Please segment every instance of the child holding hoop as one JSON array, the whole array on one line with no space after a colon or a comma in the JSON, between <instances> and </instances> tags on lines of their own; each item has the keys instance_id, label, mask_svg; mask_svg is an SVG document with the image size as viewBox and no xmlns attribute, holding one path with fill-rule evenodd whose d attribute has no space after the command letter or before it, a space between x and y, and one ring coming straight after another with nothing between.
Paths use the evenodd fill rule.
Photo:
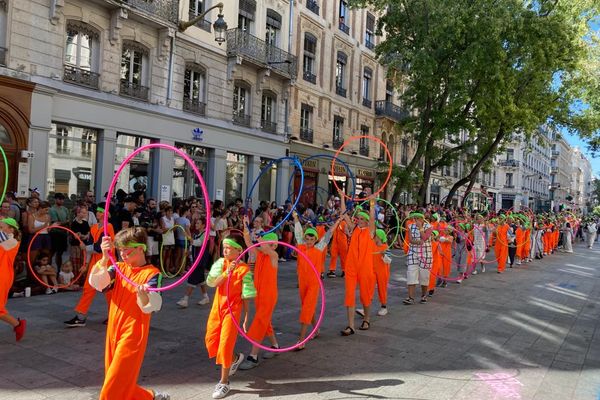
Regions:
<instances>
[{"instance_id":1,"label":"child holding hoop","mask_svg":"<svg viewBox=\"0 0 600 400\"><path fill-rule=\"evenodd\" d=\"M147 234L144 228L135 227L122 230L115 237L114 241L109 237L103 237L101 246L102 259L93 266L89 276L89 284L99 291L112 290L111 294L106 340L105 363L105 377L99 400L131 399L142 400L170 400L170 395L143 388L137 384L138 377L144 357L150 328L151 313L161 310L162 298L159 293L147 289L160 287L162 279L160 272L155 266L146 263L146 252ZM121 273L137 286L130 284L117 272L109 257L115 246L123 261L117 264Z\"/></svg>"},{"instance_id":2,"label":"child holding hoop","mask_svg":"<svg viewBox=\"0 0 600 400\"><path fill-rule=\"evenodd\" d=\"M14 278L14 263L19 247L21 237L18 224L14 218L5 218L0 221L0 231L6 235L7 239L0 243L0 320L10 325L15 333L17 343L23 338L26 328L26 320L16 319L7 311L6 306L8 297Z\"/></svg>"}]
</instances>

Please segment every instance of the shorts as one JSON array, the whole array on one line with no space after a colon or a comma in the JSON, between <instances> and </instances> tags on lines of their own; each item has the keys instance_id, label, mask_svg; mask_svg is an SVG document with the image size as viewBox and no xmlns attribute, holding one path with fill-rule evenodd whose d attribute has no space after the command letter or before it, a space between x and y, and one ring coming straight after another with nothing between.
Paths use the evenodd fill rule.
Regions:
<instances>
[{"instance_id":1,"label":"shorts","mask_svg":"<svg viewBox=\"0 0 600 400\"><path fill-rule=\"evenodd\" d=\"M197 266L188 277L187 282L188 285L194 287L205 282L206 276L206 271L210 270L211 267L212 257L207 249L203 254L201 260ZM196 255L200 248L194 247L194 255Z\"/></svg>"},{"instance_id":2,"label":"shorts","mask_svg":"<svg viewBox=\"0 0 600 400\"><path fill-rule=\"evenodd\" d=\"M152 237L148 237L147 242L147 255L150 256L158 255L159 253L159 245L158 241L154 238Z\"/></svg>"},{"instance_id":3,"label":"shorts","mask_svg":"<svg viewBox=\"0 0 600 400\"><path fill-rule=\"evenodd\" d=\"M181 248L185 249L187 244L188 244L188 241L184 239L176 239L175 244L177 248Z\"/></svg>"},{"instance_id":4,"label":"shorts","mask_svg":"<svg viewBox=\"0 0 600 400\"><path fill-rule=\"evenodd\" d=\"M407 269L407 285L418 285L425 286L429 285L430 275L430 269L420 268L418 264L408 264Z\"/></svg>"}]
</instances>

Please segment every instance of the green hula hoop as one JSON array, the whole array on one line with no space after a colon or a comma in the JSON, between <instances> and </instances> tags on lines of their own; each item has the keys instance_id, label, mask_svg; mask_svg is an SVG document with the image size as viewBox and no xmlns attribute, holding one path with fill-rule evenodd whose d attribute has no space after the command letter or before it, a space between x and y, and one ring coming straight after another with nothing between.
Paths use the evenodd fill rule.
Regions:
<instances>
[{"instance_id":1,"label":"green hula hoop","mask_svg":"<svg viewBox=\"0 0 600 400\"><path fill-rule=\"evenodd\" d=\"M5 176L4 185L1 197L0 198L0 204L2 204L6 194L9 177L8 165L8 161L4 150L1 145L0 148L0 152L2 155L4 163L5 171Z\"/></svg>"},{"instance_id":2,"label":"green hula hoop","mask_svg":"<svg viewBox=\"0 0 600 400\"><path fill-rule=\"evenodd\" d=\"M175 274L171 274L167 272L164 268L163 261L163 250L164 242L162 242L160 247L160 251L159 258L161 270L164 276L168 278L174 278L178 276L183 270L187 261L185 257L182 258L182 263L178 270ZM182 229L185 233L185 229L180 225L175 225L169 229L166 233L170 232L177 228ZM185 237L185 247L187 250L188 244L188 240L186 235Z\"/></svg>"},{"instance_id":3,"label":"green hula hoop","mask_svg":"<svg viewBox=\"0 0 600 400\"><path fill-rule=\"evenodd\" d=\"M392 244L396 243L396 241L399 235L401 229L399 216L396 208L388 201L384 199L380 198L376 198L376 202L381 201L388 205L393 211L395 215L398 222L397 226L396 227L396 234L391 242L387 241ZM358 205L359 207L366 203L369 203L370 200L366 200L364 201ZM352 216L353 218L357 212L357 207L355 207ZM380 222L377 220L377 216L375 216L376 221L376 225ZM393 229L395 228L389 228L391 229L389 230Z\"/></svg>"}]
</instances>

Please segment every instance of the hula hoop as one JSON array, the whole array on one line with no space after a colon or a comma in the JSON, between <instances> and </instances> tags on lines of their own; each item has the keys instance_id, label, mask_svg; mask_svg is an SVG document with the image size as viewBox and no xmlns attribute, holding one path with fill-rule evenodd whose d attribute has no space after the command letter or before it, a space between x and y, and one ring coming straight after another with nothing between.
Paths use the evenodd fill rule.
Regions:
<instances>
[{"instance_id":1,"label":"hula hoop","mask_svg":"<svg viewBox=\"0 0 600 400\"><path fill-rule=\"evenodd\" d=\"M304 258L311 267L318 281L321 293L321 309L319 317L312 331L307 335L305 339L291 346L277 349L265 346L249 337L240 326L233 313L230 300L230 289L231 273L228 274L226 286L227 304L229 311L229 313L240 335L250 342L252 344L266 351L278 353L281 353L293 350L303 345L311 339L318 330L320 326L324 316L326 299L324 285L320 278L320 274L312 262L307 255L294 246L285 242L277 241L264 241L252 245L241 252L235 261L236 264L242 259L244 255L254 248L266 244L273 244L282 245L296 251L296 253Z\"/></svg>"},{"instance_id":2,"label":"hula hoop","mask_svg":"<svg viewBox=\"0 0 600 400\"><path fill-rule=\"evenodd\" d=\"M159 258L161 271L162 271L164 276L170 279L176 277L182 271L185 266L186 262L186 257L182 257L182 263L179 269L175 274L171 274L167 272L164 268L163 261L163 256L162 258L164 242L161 242ZM166 233L172 232L175 228L180 228L185 232L183 226L175 224L173 227L169 228ZM185 237L185 250L188 246L188 240L186 235Z\"/></svg>"},{"instance_id":3,"label":"hula hoop","mask_svg":"<svg viewBox=\"0 0 600 400\"><path fill-rule=\"evenodd\" d=\"M153 148L160 148L170 150L178 154L189 163L197 177L203 192L206 214L206 223L204 241L196 259L188 271L178 280L168 285L158 288L150 288L147 290L159 292L168 290L177 286L187 279L189 275L193 272L200 262L202 256L208 245L210 230L210 205L208 191L202 175L193 161L185 152L173 146L161 143L150 143L136 149L128 156L123 161L115 173L108 190L106 197L108 202L111 198L119 177L126 165L138 154L143 151ZM139 285L127 278L119 268L115 257L109 252L109 258L119 276L132 286L138 287ZM108 213L105 213L103 222L104 236L108 236Z\"/></svg>"},{"instance_id":4,"label":"hula hoop","mask_svg":"<svg viewBox=\"0 0 600 400\"><path fill-rule=\"evenodd\" d=\"M396 220L399 221L399 215L395 207L388 201L382 198L377 197L379 198L376 198L376 202L381 201L390 206L396 217ZM400 225L399 222L395 228L389 228L389 231L393 230L391 229L396 229L396 234L391 242L392 244L395 243L399 235L400 231ZM367 200L360 203L359 206L361 206L364 204L369 202L369 200ZM354 212L352 213L353 218L357 211L357 208L354 208ZM377 216L375 216L376 220L376 224L380 222L377 220Z\"/></svg>"},{"instance_id":5,"label":"hula hoop","mask_svg":"<svg viewBox=\"0 0 600 400\"><path fill-rule=\"evenodd\" d=\"M0 205L1 205L5 197L6 192L9 178L8 165L8 161L4 150L2 146L0 146L0 152L2 155L4 163L5 174L4 185L3 189L2 194L0 197Z\"/></svg>"},{"instance_id":6,"label":"hula hoop","mask_svg":"<svg viewBox=\"0 0 600 400\"><path fill-rule=\"evenodd\" d=\"M246 198L246 204L252 204L252 194L256 186L265 172L269 170L274 164L286 159L294 162L300 171L301 175L301 181L300 185L299 194L296 199L291 209L283 219L276 225L269 230L261 234L261 236L271 233L277 230L291 216L299 201L304 188L304 171L298 157L285 156L275 160L270 161L261 171L251 187Z\"/></svg>"},{"instance_id":7,"label":"hula hoop","mask_svg":"<svg viewBox=\"0 0 600 400\"><path fill-rule=\"evenodd\" d=\"M344 147L352 141L357 140L363 139L363 138L372 140L378 142L384 149L387 156L390 161L389 167L386 179L377 191L371 194L368 198L375 197L384 190L390 180L392 173L393 167L393 163L391 154L388 148L382 140L374 136L366 135L361 135L359 136L351 136L340 146L336 152L335 157L332 161L331 168L331 172L332 176L335 176L335 162ZM342 196L352 201L362 201L366 199L362 198L358 199L353 196L348 196L342 191L340 189L335 179L333 181L334 185L338 191L342 194Z\"/></svg>"},{"instance_id":8,"label":"hula hoop","mask_svg":"<svg viewBox=\"0 0 600 400\"><path fill-rule=\"evenodd\" d=\"M38 276L31 264L31 248L35 240L40 233L49 229L61 229L66 231L74 236L79 242L83 246L83 256L84 264L87 257L87 254L85 248L85 244L77 234L68 228L62 226L56 225L58 226L51 226L41 229L34 234L30 240L27 250L27 264L33 276L37 282L48 288L53 289L63 289L71 286L77 282L81 277L86 268L81 268L79 274L68 284L53 286L47 284L40 278Z\"/></svg>"}]
</instances>

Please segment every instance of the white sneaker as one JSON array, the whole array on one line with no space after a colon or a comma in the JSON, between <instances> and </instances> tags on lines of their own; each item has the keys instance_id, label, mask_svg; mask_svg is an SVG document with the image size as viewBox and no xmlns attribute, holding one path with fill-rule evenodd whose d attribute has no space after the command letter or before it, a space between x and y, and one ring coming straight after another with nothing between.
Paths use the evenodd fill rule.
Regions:
<instances>
[{"instance_id":1,"label":"white sneaker","mask_svg":"<svg viewBox=\"0 0 600 400\"><path fill-rule=\"evenodd\" d=\"M473 275L477 275L478 274L477 270L474 269L471 274Z\"/></svg>"},{"instance_id":2,"label":"white sneaker","mask_svg":"<svg viewBox=\"0 0 600 400\"><path fill-rule=\"evenodd\" d=\"M280 258L279 261L281 262L285 262L288 260L284 258Z\"/></svg>"},{"instance_id":3,"label":"white sneaker","mask_svg":"<svg viewBox=\"0 0 600 400\"><path fill-rule=\"evenodd\" d=\"M216 386L212 396L213 399L220 399L226 397L230 390L230 388L229 384L223 384L219 382Z\"/></svg>"},{"instance_id":4,"label":"white sneaker","mask_svg":"<svg viewBox=\"0 0 600 400\"><path fill-rule=\"evenodd\" d=\"M202 299L198 301L197 305L205 305L209 303L210 303L210 299L208 295L204 295Z\"/></svg>"},{"instance_id":5,"label":"white sneaker","mask_svg":"<svg viewBox=\"0 0 600 400\"><path fill-rule=\"evenodd\" d=\"M240 364L244 361L245 357L243 353L240 353L236 361L231 365L230 369L229 376L234 376L237 371Z\"/></svg>"},{"instance_id":6,"label":"white sneaker","mask_svg":"<svg viewBox=\"0 0 600 400\"><path fill-rule=\"evenodd\" d=\"M53 290L54 289L48 288L47 288L45 292L46 295L50 295L54 293Z\"/></svg>"},{"instance_id":7,"label":"white sneaker","mask_svg":"<svg viewBox=\"0 0 600 400\"><path fill-rule=\"evenodd\" d=\"M457 284L461 284L463 280L464 279L457 279L456 282Z\"/></svg>"},{"instance_id":8,"label":"white sneaker","mask_svg":"<svg viewBox=\"0 0 600 400\"><path fill-rule=\"evenodd\" d=\"M387 308L383 308L383 306L377 313L378 316L384 316L388 314L388 312Z\"/></svg>"},{"instance_id":9,"label":"white sneaker","mask_svg":"<svg viewBox=\"0 0 600 400\"><path fill-rule=\"evenodd\" d=\"M187 308L188 306L188 300L185 296L184 298L180 299L176 304L181 308Z\"/></svg>"},{"instance_id":10,"label":"white sneaker","mask_svg":"<svg viewBox=\"0 0 600 400\"><path fill-rule=\"evenodd\" d=\"M485 266L482 266L482 268L481 272L484 273L486 271Z\"/></svg>"},{"instance_id":11,"label":"white sneaker","mask_svg":"<svg viewBox=\"0 0 600 400\"><path fill-rule=\"evenodd\" d=\"M154 395L153 400L169 400L171 399L170 394L157 391L154 391Z\"/></svg>"},{"instance_id":12,"label":"white sneaker","mask_svg":"<svg viewBox=\"0 0 600 400\"><path fill-rule=\"evenodd\" d=\"M518 265L522 265L521 261L519 260L515 263Z\"/></svg>"}]
</instances>

